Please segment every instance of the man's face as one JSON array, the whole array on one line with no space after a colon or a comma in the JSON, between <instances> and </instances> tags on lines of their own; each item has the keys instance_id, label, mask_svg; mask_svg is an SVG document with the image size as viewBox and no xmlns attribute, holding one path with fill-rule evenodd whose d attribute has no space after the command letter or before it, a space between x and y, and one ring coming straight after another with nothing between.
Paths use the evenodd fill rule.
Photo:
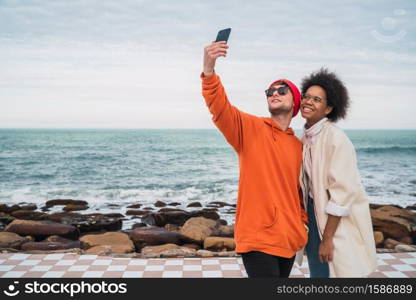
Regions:
<instances>
[{"instance_id":1,"label":"man's face","mask_svg":"<svg viewBox=\"0 0 416 300\"><path fill-rule=\"evenodd\" d=\"M293 96L291 91L287 86L287 93L284 95L279 94L279 93L276 89L273 93L272 96L268 96L267 99L269 112L273 115L285 113L289 113L294 110L293 109L294 105L293 100ZM286 87L286 85L278 83L274 85L273 84L272 88L278 89L281 87Z\"/></svg>"}]
</instances>

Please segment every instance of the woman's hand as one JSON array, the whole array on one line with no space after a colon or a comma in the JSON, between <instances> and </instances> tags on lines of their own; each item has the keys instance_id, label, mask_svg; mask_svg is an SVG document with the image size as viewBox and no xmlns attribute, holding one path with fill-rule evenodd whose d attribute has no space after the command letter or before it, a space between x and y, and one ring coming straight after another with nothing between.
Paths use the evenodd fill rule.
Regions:
<instances>
[{"instance_id":1,"label":"woman's hand","mask_svg":"<svg viewBox=\"0 0 416 300\"><path fill-rule=\"evenodd\" d=\"M319 247L319 258L321 262L329 262L333 260L333 258L334 246L332 238L325 239L324 237Z\"/></svg>"}]
</instances>

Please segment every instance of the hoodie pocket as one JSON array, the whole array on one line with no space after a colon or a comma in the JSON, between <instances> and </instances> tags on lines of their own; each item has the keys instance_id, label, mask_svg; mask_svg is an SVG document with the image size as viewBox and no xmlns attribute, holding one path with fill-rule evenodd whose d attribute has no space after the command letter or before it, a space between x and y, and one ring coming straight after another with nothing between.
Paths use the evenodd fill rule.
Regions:
<instances>
[{"instance_id":1,"label":"hoodie pocket","mask_svg":"<svg viewBox=\"0 0 416 300\"><path fill-rule=\"evenodd\" d=\"M277 208L276 206L273 206L273 211L272 218L268 220L265 221L264 226L265 228L269 228L275 225L277 221L278 217Z\"/></svg>"}]
</instances>

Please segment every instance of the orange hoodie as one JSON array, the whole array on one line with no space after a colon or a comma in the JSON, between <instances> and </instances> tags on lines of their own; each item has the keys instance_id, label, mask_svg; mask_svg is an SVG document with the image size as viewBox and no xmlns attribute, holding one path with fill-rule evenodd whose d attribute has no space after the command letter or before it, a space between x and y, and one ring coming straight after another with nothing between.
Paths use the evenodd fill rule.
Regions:
<instances>
[{"instance_id":1,"label":"orange hoodie","mask_svg":"<svg viewBox=\"0 0 416 300\"><path fill-rule=\"evenodd\" d=\"M237 206L235 221L235 230L236 252L241 253L251 251L259 251L273 255L290 258L307 243L307 235L304 225L307 221L307 216L301 203L299 179L302 159L302 144L295 136L291 128L284 131L271 118L254 116L243 112L230 104L219 77L215 74L205 77L202 72L202 92L215 124L238 154L240 170Z\"/></svg>"}]
</instances>

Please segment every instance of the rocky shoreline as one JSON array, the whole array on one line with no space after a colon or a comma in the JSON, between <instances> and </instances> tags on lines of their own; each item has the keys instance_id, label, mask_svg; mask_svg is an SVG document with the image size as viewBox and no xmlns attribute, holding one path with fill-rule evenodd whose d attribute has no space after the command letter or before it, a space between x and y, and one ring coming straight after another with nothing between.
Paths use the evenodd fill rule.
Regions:
<instances>
[{"instance_id":1,"label":"rocky shoreline","mask_svg":"<svg viewBox=\"0 0 416 300\"><path fill-rule=\"evenodd\" d=\"M51 253L73 252L79 254L92 254L125 257L155 258L164 257L220 257L235 256L234 225L228 225L226 221L220 218L218 209L230 206L226 213L235 214L235 205L217 201L211 202L204 207L198 202L193 202L187 205L192 211L176 208L180 203L167 203L160 201L154 203L155 208L147 207L141 208L142 204L133 204L126 207L126 213L98 213L82 214L78 211L89 209L88 201L68 199L53 199L46 202L44 206L39 208L34 204L24 203L13 205L0 204L0 252ZM381 253L392 252L416 252L416 206L402 208L396 205L384 205L370 204L371 213L377 250ZM130 229L122 229L124 220L138 220ZM60 211L50 213L51 208L62 207Z\"/></svg>"}]
</instances>

